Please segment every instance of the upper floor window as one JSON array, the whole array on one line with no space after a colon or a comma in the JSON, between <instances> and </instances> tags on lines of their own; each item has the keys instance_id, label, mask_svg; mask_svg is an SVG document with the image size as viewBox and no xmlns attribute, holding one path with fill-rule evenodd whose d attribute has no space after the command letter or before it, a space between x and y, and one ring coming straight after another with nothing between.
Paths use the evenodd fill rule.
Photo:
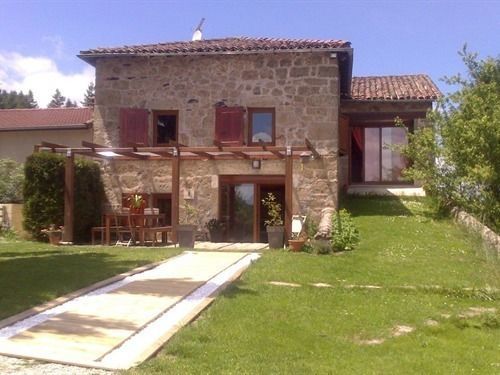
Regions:
<instances>
[{"instance_id":1,"label":"upper floor window","mask_svg":"<svg viewBox=\"0 0 500 375\"><path fill-rule=\"evenodd\" d=\"M153 111L153 129L154 133L153 136L155 146L160 145L167 145L171 142L176 142L178 139L178 111Z\"/></svg>"},{"instance_id":2,"label":"upper floor window","mask_svg":"<svg viewBox=\"0 0 500 375\"><path fill-rule=\"evenodd\" d=\"M249 124L248 131L249 145L257 145L262 142L269 145L275 145L275 112L274 108L248 108L248 120Z\"/></svg>"},{"instance_id":3,"label":"upper floor window","mask_svg":"<svg viewBox=\"0 0 500 375\"><path fill-rule=\"evenodd\" d=\"M227 146L238 146L243 144L244 134L244 108L240 107L218 107L216 110L215 140Z\"/></svg>"}]
</instances>

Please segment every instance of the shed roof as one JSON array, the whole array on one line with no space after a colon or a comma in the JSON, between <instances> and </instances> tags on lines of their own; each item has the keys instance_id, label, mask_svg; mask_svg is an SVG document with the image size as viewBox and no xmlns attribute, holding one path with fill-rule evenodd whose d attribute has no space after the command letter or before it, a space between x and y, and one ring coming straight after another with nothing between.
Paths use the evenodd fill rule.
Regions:
<instances>
[{"instance_id":1,"label":"shed roof","mask_svg":"<svg viewBox=\"0 0 500 375\"><path fill-rule=\"evenodd\" d=\"M33 130L43 130L80 129L89 127L93 114L93 108L84 107L82 108L57 108L35 109L6 109L0 110L0 131Z\"/></svg>"},{"instance_id":2,"label":"shed roof","mask_svg":"<svg viewBox=\"0 0 500 375\"><path fill-rule=\"evenodd\" d=\"M432 80L426 74L417 74L415 75L374 76L362 77L352 77L351 92L350 99L365 101L374 101L376 100L389 101L418 100L435 101L443 95Z\"/></svg>"}]
</instances>

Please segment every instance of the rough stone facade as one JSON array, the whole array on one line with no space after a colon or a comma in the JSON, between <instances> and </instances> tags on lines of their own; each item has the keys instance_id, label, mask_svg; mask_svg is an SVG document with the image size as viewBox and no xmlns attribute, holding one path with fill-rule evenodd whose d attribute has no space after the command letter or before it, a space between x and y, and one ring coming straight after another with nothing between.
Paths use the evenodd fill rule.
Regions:
<instances>
[{"instance_id":1,"label":"rough stone facade","mask_svg":"<svg viewBox=\"0 0 500 375\"><path fill-rule=\"evenodd\" d=\"M96 63L96 100L94 124L94 139L96 143L112 146L119 146L119 108L144 108L150 110L149 140L153 138L152 110L179 110L179 142L189 146L213 146L216 105L275 108L276 146L292 145L303 146L305 137L309 139L321 155L321 159L304 162L294 161L293 186L294 214L307 214L317 218L321 209L327 206L337 207L338 131L339 103L339 76L338 61L327 52L301 53L269 53L230 55L135 57L111 57L98 59ZM199 209L199 225L218 215L218 175L285 175L285 162L281 160L263 160L261 170L252 169L249 160L181 161L181 223L183 216L183 192L191 188L194 192L193 204ZM171 193L171 165L169 160L160 161L104 162L103 167L107 196L111 203L119 204L122 193L138 192L153 193Z\"/></svg>"}]
</instances>

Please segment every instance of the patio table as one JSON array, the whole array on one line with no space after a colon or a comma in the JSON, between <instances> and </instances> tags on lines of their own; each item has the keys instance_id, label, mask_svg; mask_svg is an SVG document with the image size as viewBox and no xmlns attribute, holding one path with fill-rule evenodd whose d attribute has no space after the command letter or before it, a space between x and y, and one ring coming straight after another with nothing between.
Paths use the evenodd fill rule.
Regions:
<instances>
[{"instance_id":1,"label":"patio table","mask_svg":"<svg viewBox=\"0 0 500 375\"><path fill-rule=\"evenodd\" d=\"M137 223L137 229L139 233L139 243L144 246L145 238L145 229L149 228L154 227L153 223L165 220L165 214L141 213L116 212L114 213L104 213L105 221L105 241L106 245L110 245L110 236L111 220L115 218L124 218L128 220L129 216L132 223Z\"/></svg>"}]
</instances>

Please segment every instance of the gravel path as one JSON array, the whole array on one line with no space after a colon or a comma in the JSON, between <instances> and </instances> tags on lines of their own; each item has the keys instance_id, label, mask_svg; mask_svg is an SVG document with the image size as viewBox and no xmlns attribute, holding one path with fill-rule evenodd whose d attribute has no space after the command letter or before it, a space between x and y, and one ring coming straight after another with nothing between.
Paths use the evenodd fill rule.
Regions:
<instances>
[{"instance_id":1,"label":"gravel path","mask_svg":"<svg viewBox=\"0 0 500 375\"><path fill-rule=\"evenodd\" d=\"M46 363L33 360L15 358L3 356L0 356L0 374L5 375L82 375L111 375L113 372L102 370L72 366L50 363Z\"/></svg>"}]
</instances>

